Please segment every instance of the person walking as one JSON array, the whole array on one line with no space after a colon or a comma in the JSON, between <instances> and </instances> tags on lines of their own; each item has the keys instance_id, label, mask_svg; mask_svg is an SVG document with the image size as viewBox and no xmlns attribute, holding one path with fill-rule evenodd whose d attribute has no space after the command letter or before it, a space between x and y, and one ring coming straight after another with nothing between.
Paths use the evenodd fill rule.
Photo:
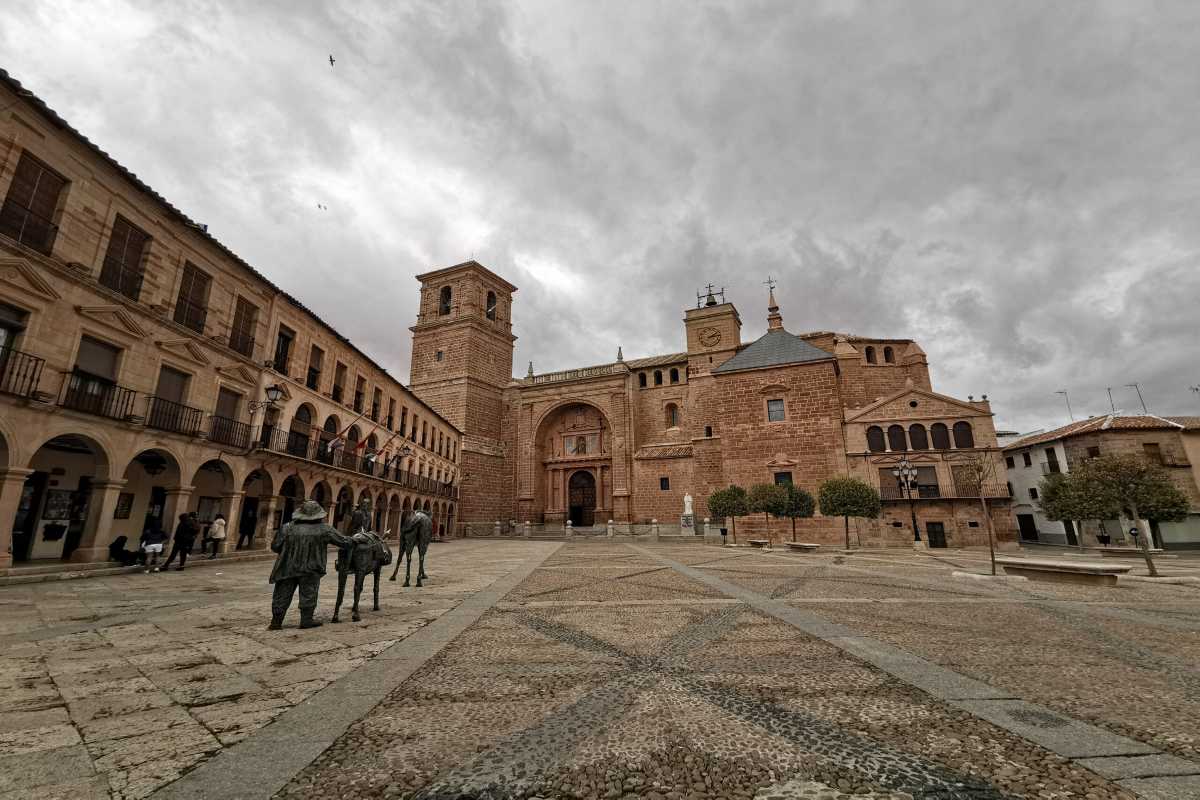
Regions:
<instances>
[{"instance_id":1,"label":"person walking","mask_svg":"<svg viewBox=\"0 0 1200 800\"><path fill-rule=\"evenodd\" d=\"M195 514L184 513L179 515L179 520L173 537L171 551L162 569L167 570L178 554L181 559L176 571L184 570L187 557L194 545L195 539L199 532L199 527L195 520Z\"/></svg>"},{"instance_id":2,"label":"person walking","mask_svg":"<svg viewBox=\"0 0 1200 800\"><path fill-rule=\"evenodd\" d=\"M334 544L341 548L352 547L353 541L325 523L325 511L315 500L307 500L293 514L290 521L277 531L270 548L278 555L268 582L273 583L272 616L268 630L279 630L295 593L299 589L300 628L314 628L323 624L314 619L320 582L326 571L328 544Z\"/></svg>"},{"instance_id":3,"label":"person walking","mask_svg":"<svg viewBox=\"0 0 1200 800\"><path fill-rule=\"evenodd\" d=\"M163 545L168 537L155 520L143 530L139 545L143 555L145 573L159 572L158 560L163 551Z\"/></svg>"},{"instance_id":4,"label":"person walking","mask_svg":"<svg viewBox=\"0 0 1200 800\"><path fill-rule=\"evenodd\" d=\"M226 532L227 524L223 514L218 513L209 528L207 541L211 544L212 548L211 553L208 557L209 560L217 559L218 551L226 537Z\"/></svg>"},{"instance_id":5,"label":"person walking","mask_svg":"<svg viewBox=\"0 0 1200 800\"><path fill-rule=\"evenodd\" d=\"M256 513L250 509L243 509L239 529L239 534L236 549L240 551L244 547L252 549L254 536L258 518Z\"/></svg>"}]
</instances>

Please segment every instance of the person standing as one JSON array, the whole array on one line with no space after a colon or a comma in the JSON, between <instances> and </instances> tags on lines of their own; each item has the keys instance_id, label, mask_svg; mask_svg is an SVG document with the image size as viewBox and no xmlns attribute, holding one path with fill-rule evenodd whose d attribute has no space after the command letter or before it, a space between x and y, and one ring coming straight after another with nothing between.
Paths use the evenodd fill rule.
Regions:
<instances>
[{"instance_id":1,"label":"person standing","mask_svg":"<svg viewBox=\"0 0 1200 800\"><path fill-rule=\"evenodd\" d=\"M179 514L179 520L173 537L171 551L162 569L167 570L178 554L181 559L176 571L184 570L187 557L194 545L195 539L199 531L199 527L194 518L194 514Z\"/></svg>"},{"instance_id":2,"label":"person standing","mask_svg":"<svg viewBox=\"0 0 1200 800\"><path fill-rule=\"evenodd\" d=\"M212 547L211 553L208 557L209 560L217 558L218 551L226 537L226 532L227 524L223 514L218 513L208 529L208 541Z\"/></svg>"},{"instance_id":3,"label":"person standing","mask_svg":"<svg viewBox=\"0 0 1200 800\"><path fill-rule=\"evenodd\" d=\"M158 560L163 550L163 545L167 538L166 534L155 520L149 524L144 530L140 540L140 548L143 554L145 573L159 572Z\"/></svg>"},{"instance_id":4,"label":"person standing","mask_svg":"<svg viewBox=\"0 0 1200 800\"><path fill-rule=\"evenodd\" d=\"M293 514L290 521L277 531L270 548L278 555L268 582L273 583L272 618L268 630L279 630L295 593L299 589L300 628L314 628L323 624L313 619L318 597L320 581L326 572L328 545L333 544L341 548L351 547L353 540L324 523L325 511L315 500L307 500Z\"/></svg>"}]
</instances>

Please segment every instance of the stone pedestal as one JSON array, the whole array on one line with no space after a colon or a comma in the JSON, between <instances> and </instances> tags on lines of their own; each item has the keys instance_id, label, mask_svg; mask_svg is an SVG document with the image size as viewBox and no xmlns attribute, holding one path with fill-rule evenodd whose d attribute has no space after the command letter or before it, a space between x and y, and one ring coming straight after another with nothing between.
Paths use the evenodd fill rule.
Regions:
<instances>
[{"instance_id":1,"label":"stone pedestal","mask_svg":"<svg viewBox=\"0 0 1200 800\"><path fill-rule=\"evenodd\" d=\"M683 514L680 518L680 535L695 535L696 531L695 527L694 514Z\"/></svg>"},{"instance_id":2,"label":"stone pedestal","mask_svg":"<svg viewBox=\"0 0 1200 800\"><path fill-rule=\"evenodd\" d=\"M531 538L531 523L529 520L525 520L523 527L523 538Z\"/></svg>"},{"instance_id":3,"label":"stone pedestal","mask_svg":"<svg viewBox=\"0 0 1200 800\"><path fill-rule=\"evenodd\" d=\"M500 520L496 520L494 524L493 532L493 536L498 537L502 536L502 524Z\"/></svg>"},{"instance_id":4,"label":"stone pedestal","mask_svg":"<svg viewBox=\"0 0 1200 800\"><path fill-rule=\"evenodd\" d=\"M606 537L613 537L615 533L615 527L614 520L609 519L607 523L606 530Z\"/></svg>"}]
</instances>

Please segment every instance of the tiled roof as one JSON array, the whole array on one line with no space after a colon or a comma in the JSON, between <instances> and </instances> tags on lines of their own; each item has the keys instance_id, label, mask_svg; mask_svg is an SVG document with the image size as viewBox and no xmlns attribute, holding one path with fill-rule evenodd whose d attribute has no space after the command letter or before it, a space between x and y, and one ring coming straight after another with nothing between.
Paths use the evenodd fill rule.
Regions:
<instances>
[{"instance_id":1,"label":"tiled roof","mask_svg":"<svg viewBox=\"0 0 1200 800\"><path fill-rule=\"evenodd\" d=\"M654 356L638 359L629 360L624 362L633 370L657 366L662 366L686 361L688 357L688 353L674 353L669 354Z\"/></svg>"},{"instance_id":2,"label":"tiled roof","mask_svg":"<svg viewBox=\"0 0 1200 800\"><path fill-rule=\"evenodd\" d=\"M693 453L692 445L653 445L640 448L635 454L635 459L658 459L691 457Z\"/></svg>"},{"instance_id":3,"label":"tiled roof","mask_svg":"<svg viewBox=\"0 0 1200 800\"><path fill-rule=\"evenodd\" d=\"M780 328L771 330L716 368L711 372L718 374L831 359L833 355Z\"/></svg>"},{"instance_id":4,"label":"tiled roof","mask_svg":"<svg viewBox=\"0 0 1200 800\"><path fill-rule=\"evenodd\" d=\"M336 338L370 365L389 375L388 370L377 362L296 298L278 286L209 233L206 228L190 218L108 153L71 125L41 99L25 87L5 70L0 67L0 85L6 86L12 92L26 101L54 126L66 132L85 147L108 164L137 188L158 202L168 214L187 226L198 236L206 240L224 254L282 296L290 304L309 315ZM428 406L429 410L458 431L458 427ZM405 386L398 378L393 377L397 384Z\"/></svg>"},{"instance_id":5,"label":"tiled roof","mask_svg":"<svg viewBox=\"0 0 1200 800\"><path fill-rule=\"evenodd\" d=\"M1040 444L1083 434L1106 430L1140 430L1175 429L1200 430L1200 417L1161 417L1151 414L1129 415L1114 415L1110 414L1076 422L1048 431L1031 434L1004 446L1004 451L1017 450Z\"/></svg>"}]
</instances>

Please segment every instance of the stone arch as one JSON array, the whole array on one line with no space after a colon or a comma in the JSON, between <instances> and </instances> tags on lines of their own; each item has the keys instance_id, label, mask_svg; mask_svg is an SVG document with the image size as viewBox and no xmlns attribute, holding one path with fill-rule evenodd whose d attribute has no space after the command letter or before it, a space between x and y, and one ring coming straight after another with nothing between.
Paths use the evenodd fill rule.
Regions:
<instances>
[{"instance_id":1,"label":"stone arch","mask_svg":"<svg viewBox=\"0 0 1200 800\"><path fill-rule=\"evenodd\" d=\"M871 425L866 432L866 437L868 450L872 452L885 452L887 449L885 436L882 427L875 425Z\"/></svg>"},{"instance_id":2,"label":"stone arch","mask_svg":"<svg viewBox=\"0 0 1200 800\"><path fill-rule=\"evenodd\" d=\"M876 349L872 346L867 346L864 351L866 363L871 364L877 364L876 353Z\"/></svg>"},{"instance_id":3,"label":"stone arch","mask_svg":"<svg viewBox=\"0 0 1200 800\"><path fill-rule=\"evenodd\" d=\"M448 504L446 516L446 536L453 536L455 531L454 524L454 508L453 504Z\"/></svg>"},{"instance_id":4,"label":"stone arch","mask_svg":"<svg viewBox=\"0 0 1200 800\"><path fill-rule=\"evenodd\" d=\"M201 524L207 529L219 513L226 521L227 539L234 528L233 516L234 512L236 478L232 467L221 459L210 459L197 467L191 480L192 492L188 510L196 512Z\"/></svg>"},{"instance_id":5,"label":"stone arch","mask_svg":"<svg viewBox=\"0 0 1200 800\"><path fill-rule=\"evenodd\" d=\"M290 419L286 445L288 453L300 457L307 457L314 430L314 422L316 418L316 409L309 403L302 403L297 408Z\"/></svg>"},{"instance_id":6,"label":"stone arch","mask_svg":"<svg viewBox=\"0 0 1200 800\"><path fill-rule=\"evenodd\" d=\"M332 520L332 524L339 529L344 529L349 524L354 503L354 493L351 484L343 484L335 497Z\"/></svg>"},{"instance_id":7,"label":"stone arch","mask_svg":"<svg viewBox=\"0 0 1200 800\"><path fill-rule=\"evenodd\" d=\"M380 533L385 529L386 517L388 509L388 499L385 491L379 490L373 501L373 520L374 518L373 530Z\"/></svg>"},{"instance_id":8,"label":"stone arch","mask_svg":"<svg viewBox=\"0 0 1200 800\"><path fill-rule=\"evenodd\" d=\"M447 285L440 288L438 306L438 316L446 316L451 313L453 298L453 291L451 286Z\"/></svg>"},{"instance_id":9,"label":"stone arch","mask_svg":"<svg viewBox=\"0 0 1200 800\"><path fill-rule=\"evenodd\" d=\"M313 500L322 506L328 515L332 503L334 499L334 495L330 484L324 480L319 480L314 483L312 488L309 493L309 499Z\"/></svg>"},{"instance_id":10,"label":"stone arch","mask_svg":"<svg viewBox=\"0 0 1200 800\"><path fill-rule=\"evenodd\" d=\"M282 514L281 522L285 524L290 521L293 513L305 499L305 486L303 480L298 473L291 473L281 481L279 491Z\"/></svg>"},{"instance_id":11,"label":"stone arch","mask_svg":"<svg viewBox=\"0 0 1200 800\"><path fill-rule=\"evenodd\" d=\"M554 404L541 414L534 429L532 473L536 480L531 488L533 497L532 505L520 508L521 518L552 523L564 522L568 515L568 481L570 473L583 466L593 470L596 481L596 515L605 514L606 519L612 515L612 441L613 431L609 416L604 407L587 399L568 398Z\"/></svg>"},{"instance_id":12,"label":"stone arch","mask_svg":"<svg viewBox=\"0 0 1200 800\"><path fill-rule=\"evenodd\" d=\"M334 452L330 450L329 444L341 431L339 416L332 414L327 416L321 427L317 432L316 458L323 463L333 464Z\"/></svg>"},{"instance_id":13,"label":"stone arch","mask_svg":"<svg viewBox=\"0 0 1200 800\"><path fill-rule=\"evenodd\" d=\"M894 352L893 348L890 346L884 346L883 351L883 356L884 362L890 364L895 363Z\"/></svg>"},{"instance_id":14,"label":"stone arch","mask_svg":"<svg viewBox=\"0 0 1200 800\"><path fill-rule=\"evenodd\" d=\"M413 509L412 498L406 495L402 500L401 509L401 525L403 525L408 519Z\"/></svg>"},{"instance_id":15,"label":"stone arch","mask_svg":"<svg viewBox=\"0 0 1200 800\"><path fill-rule=\"evenodd\" d=\"M123 534L128 537L125 549L135 549L142 531L151 526L170 534L174 531L180 515L195 509L189 506L189 496L180 493L180 487L188 483L184 478L185 473L177 456L166 447L155 446L138 452L129 459L121 476L125 483L121 490L122 495L133 495L127 513L123 508L119 512L123 519L113 521L113 539Z\"/></svg>"},{"instance_id":16,"label":"stone arch","mask_svg":"<svg viewBox=\"0 0 1200 800\"><path fill-rule=\"evenodd\" d=\"M424 502L422 510L428 514L431 512L431 502L427 498Z\"/></svg>"},{"instance_id":17,"label":"stone arch","mask_svg":"<svg viewBox=\"0 0 1200 800\"><path fill-rule=\"evenodd\" d=\"M944 423L938 422L930 426L930 434L933 448L939 450L950 449L950 445L949 430Z\"/></svg>"},{"instance_id":18,"label":"stone arch","mask_svg":"<svg viewBox=\"0 0 1200 800\"><path fill-rule=\"evenodd\" d=\"M668 429L681 427L681 415L679 407L676 403L670 402L664 408L665 425Z\"/></svg>"},{"instance_id":19,"label":"stone arch","mask_svg":"<svg viewBox=\"0 0 1200 800\"><path fill-rule=\"evenodd\" d=\"M894 424L889 426L887 433L889 449L895 452L902 452L908 450L905 430L902 425Z\"/></svg>"},{"instance_id":20,"label":"stone arch","mask_svg":"<svg viewBox=\"0 0 1200 800\"><path fill-rule=\"evenodd\" d=\"M970 423L965 421L959 421L954 423L952 429L955 449L969 449L975 447L972 427Z\"/></svg>"},{"instance_id":21,"label":"stone arch","mask_svg":"<svg viewBox=\"0 0 1200 800\"><path fill-rule=\"evenodd\" d=\"M392 493L388 501L387 522L385 528L393 534L398 533L401 522L401 502L399 497L396 493Z\"/></svg>"},{"instance_id":22,"label":"stone arch","mask_svg":"<svg viewBox=\"0 0 1200 800\"><path fill-rule=\"evenodd\" d=\"M926 428L921 423L915 423L910 425L908 431L910 444L913 450L928 450L929 446Z\"/></svg>"},{"instance_id":23,"label":"stone arch","mask_svg":"<svg viewBox=\"0 0 1200 800\"><path fill-rule=\"evenodd\" d=\"M261 536L272 525L276 502L275 495L276 481L267 469L255 468L250 471L242 481L241 488L243 492L242 505L236 524L238 538L237 548L241 549L244 543L252 549L255 545L255 539Z\"/></svg>"}]
</instances>

